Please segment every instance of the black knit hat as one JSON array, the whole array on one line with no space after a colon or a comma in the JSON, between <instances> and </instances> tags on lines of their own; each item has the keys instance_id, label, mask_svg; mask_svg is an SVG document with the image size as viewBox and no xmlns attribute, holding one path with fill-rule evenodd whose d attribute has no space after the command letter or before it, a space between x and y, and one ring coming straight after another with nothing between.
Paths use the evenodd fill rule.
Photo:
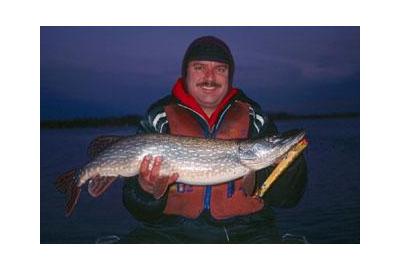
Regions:
<instances>
[{"instance_id":1,"label":"black knit hat","mask_svg":"<svg viewBox=\"0 0 400 270\"><path fill-rule=\"evenodd\" d=\"M223 41L215 37L211 36L205 36L196 39L192 42L186 51L182 64L182 76L185 80L187 73L187 66L190 61L196 60L213 61L220 62L228 64L229 68L229 83L232 84L234 70L235 66L233 57L229 48Z\"/></svg>"}]
</instances>

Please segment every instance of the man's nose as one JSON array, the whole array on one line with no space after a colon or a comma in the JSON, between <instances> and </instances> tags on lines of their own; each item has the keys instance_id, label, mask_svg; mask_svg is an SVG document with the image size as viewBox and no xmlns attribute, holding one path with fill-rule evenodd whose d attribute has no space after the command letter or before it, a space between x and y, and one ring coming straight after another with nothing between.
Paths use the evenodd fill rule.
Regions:
<instances>
[{"instance_id":1,"label":"man's nose","mask_svg":"<svg viewBox=\"0 0 400 270\"><path fill-rule=\"evenodd\" d=\"M207 80L214 81L215 79L215 73L213 69L206 69L205 74L205 79Z\"/></svg>"}]
</instances>

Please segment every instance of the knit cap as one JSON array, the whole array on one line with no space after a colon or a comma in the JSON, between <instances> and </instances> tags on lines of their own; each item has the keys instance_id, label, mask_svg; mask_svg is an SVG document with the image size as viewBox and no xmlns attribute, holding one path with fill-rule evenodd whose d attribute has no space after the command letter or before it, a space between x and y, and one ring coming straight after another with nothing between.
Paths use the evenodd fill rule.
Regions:
<instances>
[{"instance_id":1,"label":"knit cap","mask_svg":"<svg viewBox=\"0 0 400 270\"><path fill-rule=\"evenodd\" d=\"M233 57L229 48L223 41L213 36L205 36L196 39L191 43L186 51L182 64L182 76L185 80L187 73L187 67L189 62L194 60L205 61L214 61L223 63L228 64L229 68L229 82L232 86L233 75L235 66Z\"/></svg>"}]
</instances>

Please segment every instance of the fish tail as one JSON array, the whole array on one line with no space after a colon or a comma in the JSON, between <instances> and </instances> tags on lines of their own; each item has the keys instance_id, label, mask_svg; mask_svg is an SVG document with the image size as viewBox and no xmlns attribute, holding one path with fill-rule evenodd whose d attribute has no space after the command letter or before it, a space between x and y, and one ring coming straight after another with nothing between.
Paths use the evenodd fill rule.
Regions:
<instances>
[{"instance_id":1,"label":"fish tail","mask_svg":"<svg viewBox=\"0 0 400 270\"><path fill-rule=\"evenodd\" d=\"M77 170L73 169L68 171L60 176L59 176L55 182L55 186L58 191L62 193L65 193L66 197L66 201L65 212L66 216L70 216L72 213L78 201L81 190L81 188L79 187L76 179L78 174Z\"/></svg>"}]
</instances>

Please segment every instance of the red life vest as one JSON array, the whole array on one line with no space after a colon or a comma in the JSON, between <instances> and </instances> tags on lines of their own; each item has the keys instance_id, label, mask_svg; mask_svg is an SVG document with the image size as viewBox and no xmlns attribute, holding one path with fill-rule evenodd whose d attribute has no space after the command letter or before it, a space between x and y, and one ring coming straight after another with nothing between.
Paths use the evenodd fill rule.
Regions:
<instances>
[{"instance_id":1,"label":"red life vest","mask_svg":"<svg viewBox=\"0 0 400 270\"><path fill-rule=\"evenodd\" d=\"M210 207L210 213L216 219L225 219L237 216L250 214L258 211L262 209L264 205L263 200L247 196L242 189L242 178L227 183L211 186ZM179 215L194 219L200 215L204 208L204 203L206 190L206 186L194 186L179 184L174 184L169 189L167 203L163 214ZM235 101L227 111L224 118L217 131L216 138L223 139L242 139L247 138L249 126L249 104L241 101ZM203 129L193 116L193 112L177 104L172 104L164 107L169 124L170 134L198 137L204 137Z\"/></svg>"}]
</instances>

